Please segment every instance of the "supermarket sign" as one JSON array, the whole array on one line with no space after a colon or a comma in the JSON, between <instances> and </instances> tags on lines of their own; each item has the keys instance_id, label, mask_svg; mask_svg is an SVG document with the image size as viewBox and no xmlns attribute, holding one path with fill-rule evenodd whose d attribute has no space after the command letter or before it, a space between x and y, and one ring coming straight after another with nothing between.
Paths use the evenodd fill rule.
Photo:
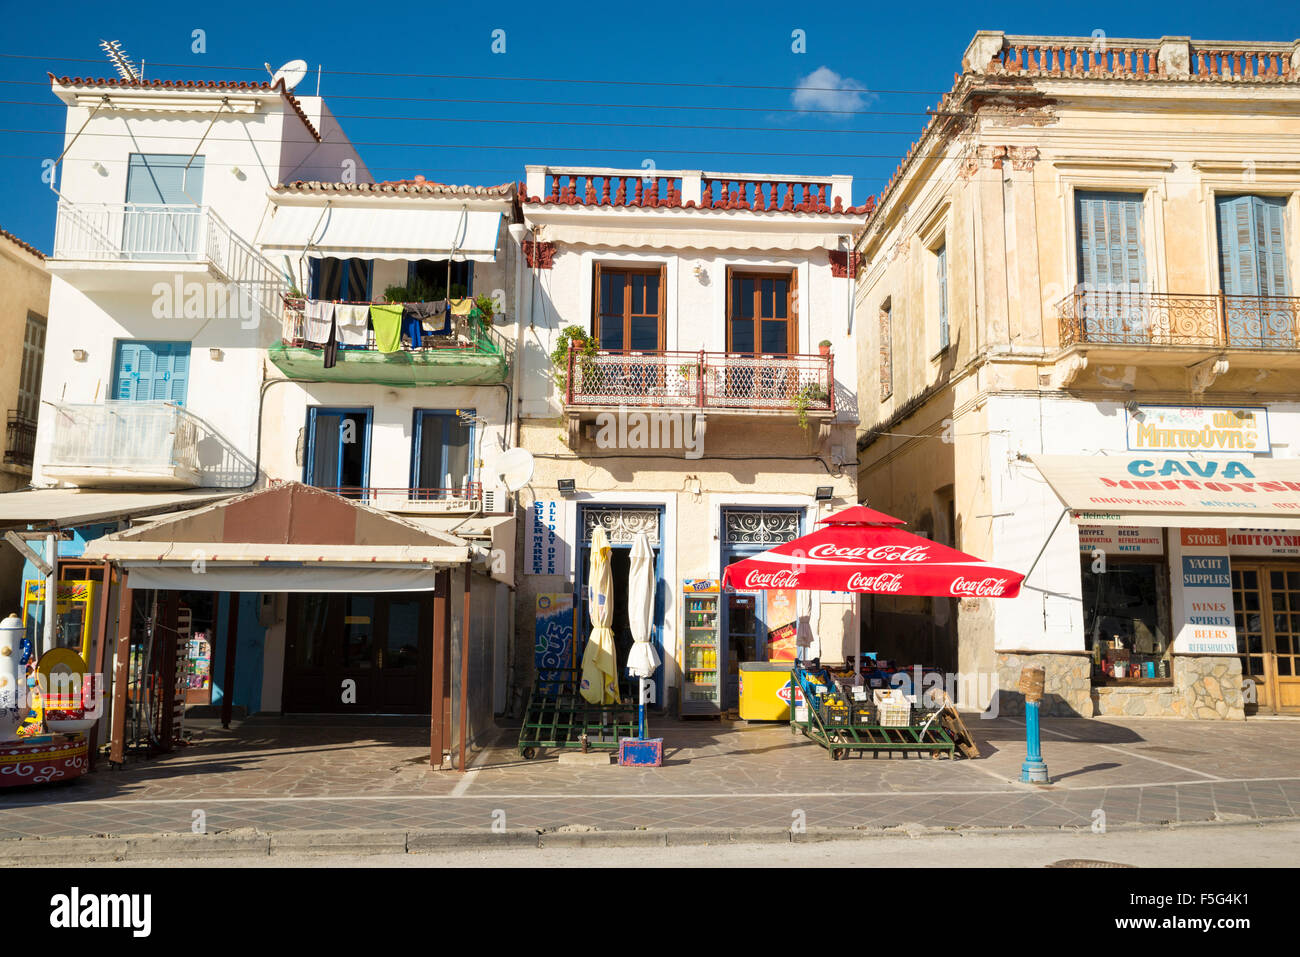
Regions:
<instances>
[{"instance_id":1,"label":"supermarket sign","mask_svg":"<svg viewBox=\"0 0 1300 957\"><path fill-rule=\"evenodd\" d=\"M1184 451L1269 453L1270 445L1267 410L1262 408L1210 407L1193 407L1141 405L1127 415L1127 449L1134 451Z\"/></svg>"}]
</instances>

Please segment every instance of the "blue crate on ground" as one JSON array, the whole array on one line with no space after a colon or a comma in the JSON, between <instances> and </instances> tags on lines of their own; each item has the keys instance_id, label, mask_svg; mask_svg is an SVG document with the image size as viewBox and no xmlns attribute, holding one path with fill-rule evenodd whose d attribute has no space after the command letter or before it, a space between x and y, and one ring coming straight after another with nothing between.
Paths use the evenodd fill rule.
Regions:
<instances>
[{"instance_id":1,"label":"blue crate on ground","mask_svg":"<svg viewBox=\"0 0 1300 957\"><path fill-rule=\"evenodd\" d=\"M651 739L621 738L619 742L619 766L648 767L662 767L663 738Z\"/></svg>"}]
</instances>

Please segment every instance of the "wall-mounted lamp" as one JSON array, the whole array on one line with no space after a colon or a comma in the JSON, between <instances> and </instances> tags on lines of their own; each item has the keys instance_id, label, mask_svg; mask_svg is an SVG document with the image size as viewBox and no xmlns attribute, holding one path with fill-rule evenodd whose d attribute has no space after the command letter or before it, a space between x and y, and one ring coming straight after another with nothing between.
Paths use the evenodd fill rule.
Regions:
<instances>
[{"instance_id":1,"label":"wall-mounted lamp","mask_svg":"<svg viewBox=\"0 0 1300 957\"><path fill-rule=\"evenodd\" d=\"M243 181L247 178L244 173L238 166L234 166L231 170L233 176L239 180Z\"/></svg>"},{"instance_id":2,"label":"wall-mounted lamp","mask_svg":"<svg viewBox=\"0 0 1300 957\"><path fill-rule=\"evenodd\" d=\"M576 494L576 481L573 479L561 479L557 481L557 486L560 496L568 498Z\"/></svg>"},{"instance_id":3,"label":"wall-mounted lamp","mask_svg":"<svg viewBox=\"0 0 1300 957\"><path fill-rule=\"evenodd\" d=\"M224 356L223 350L216 347L210 347L209 352L210 358L214 361L221 361Z\"/></svg>"},{"instance_id":4,"label":"wall-mounted lamp","mask_svg":"<svg viewBox=\"0 0 1300 957\"><path fill-rule=\"evenodd\" d=\"M517 222L509 224L508 230L510 236L517 244L522 242L527 233L527 228L523 223Z\"/></svg>"},{"instance_id":5,"label":"wall-mounted lamp","mask_svg":"<svg viewBox=\"0 0 1300 957\"><path fill-rule=\"evenodd\" d=\"M92 169L100 175L105 177L107 174L107 169L98 161L94 161L92 164Z\"/></svg>"},{"instance_id":6,"label":"wall-mounted lamp","mask_svg":"<svg viewBox=\"0 0 1300 957\"><path fill-rule=\"evenodd\" d=\"M814 499L819 502L830 501L833 497L833 487L829 486L817 486L815 492Z\"/></svg>"},{"instance_id":7,"label":"wall-mounted lamp","mask_svg":"<svg viewBox=\"0 0 1300 957\"><path fill-rule=\"evenodd\" d=\"M74 361L82 362L87 360L88 352L83 349L74 349L72 350Z\"/></svg>"}]
</instances>

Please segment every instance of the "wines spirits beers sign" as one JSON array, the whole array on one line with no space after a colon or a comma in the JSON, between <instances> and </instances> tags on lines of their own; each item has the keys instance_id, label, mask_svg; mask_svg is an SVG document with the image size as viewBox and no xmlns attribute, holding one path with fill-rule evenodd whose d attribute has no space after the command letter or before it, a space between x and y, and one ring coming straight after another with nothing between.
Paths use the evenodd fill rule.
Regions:
<instances>
[{"instance_id":1,"label":"wines spirits beers sign","mask_svg":"<svg viewBox=\"0 0 1300 957\"><path fill-rule=\"evenodd\" d=\"M1171 535L1171 554L1174 586L1174 607L1181 610L1181 617L1176 621L1175 652L1206 655L1235 654L1237 649L1228 547L1228 530L1218 528L1202 529L1179 529L1176 539Z\"/></svg>"}]
</instances>

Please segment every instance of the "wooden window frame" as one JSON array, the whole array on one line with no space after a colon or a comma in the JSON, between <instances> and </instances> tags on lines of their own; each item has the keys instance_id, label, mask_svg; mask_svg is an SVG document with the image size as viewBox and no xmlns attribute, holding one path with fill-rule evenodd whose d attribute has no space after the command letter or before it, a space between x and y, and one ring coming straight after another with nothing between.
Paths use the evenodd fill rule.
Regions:
<instances>
[{"instance_id":1,"label":"wooden window frame","mask_svg":"<svg viewBox=\"0 0 1300 957\"><path fill-rule=\"evenodd\" d=\"M591 335L597 339L598 348L602 351L645 352L664 352L666 348L666 298L667 294L666 263L642 265L598 261L594 263L591 327ZM657 276L659 281L657 346L654 350L630 349L631 336L630 319L631 282L625 283L622 313L625 348L618 350L608 350L599 340L602 313L601 286L602 275L606 272L628 275Z\"/></svg>"},{"instance_id":2,"label":"wooden window frame","mask_svg":"<svg viewBox=\"0 0 1300 957\"><path fill-rule=\"evenodd\" d=\"M742 355L799 355L799 319L795 307L798 300L798 271L797 267L783 268L755 268L728 266L726 273L726 295L724 320L726 352ZM733 347L732 328L733 318L733 289L735 280L741 278L763 279L768 278L788 280L787 295L787 351L783 353L770 353L761 349L761 328L755 328L755 350L751 353L738 353ZM755 286L755 310L752 319L756 322L762 321L758 308L759 286Z\"/></svg>"}]
</instances>

